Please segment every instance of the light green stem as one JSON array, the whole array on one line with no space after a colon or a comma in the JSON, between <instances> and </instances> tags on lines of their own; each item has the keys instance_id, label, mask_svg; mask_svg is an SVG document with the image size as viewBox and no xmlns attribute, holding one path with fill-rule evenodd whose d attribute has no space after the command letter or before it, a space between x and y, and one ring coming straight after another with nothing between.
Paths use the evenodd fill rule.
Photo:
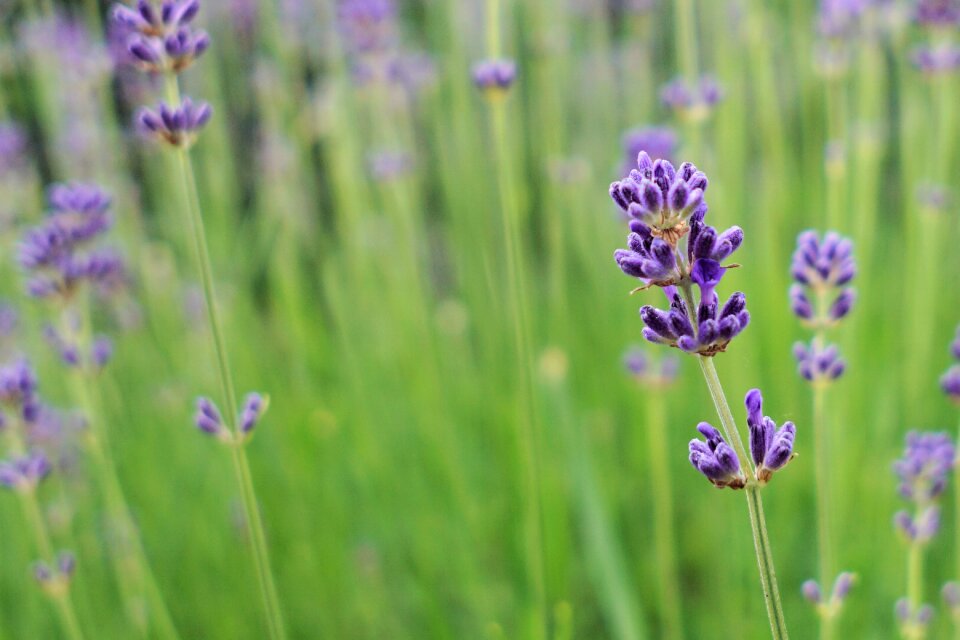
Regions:
<instances>
[{"instance_id":1,"label":"light green stem","mask_svg":"<svg viewBox=\"0 0 960 640\"><path fill-rule=\"evenodd\" d=\"M660 605L663 613L662 637L668 639L678 639L683 637L683 630L675 547L674 516L672 489L673 484L667 462L670 458L665 439L666 420L662 392L657 388L647 395L647 423L644 427L648 437L648 450L647 460L650 471L650 479L654 504L654 536L658 567Z\"/></svg>"},{"instance_id":2,"label":"light green stem","mask_svg":"<svg viewBox=\"0 0 960 640\"><path fill-rule=\"evenodd\" d=\"M911 619L907 628L907 637L911 640L922 640L926 635L926 625L918 624L916 618L922 604L923 594L923 550L922 545L913 540L910 545L907 557L907 595L910 606Z\"/></svg>"},{"instance_id":3,"label":"light green stem","mask_svg":"<svg viewBox=\"0 0 960 640\"><path fill-rule=\"evenodd\" d=\"M719 417L725 436L734 448L741 463L751 471L745 491L765 604L770 624L773 640L787 639L789 637L781 603L770 542L768 537L759 486L753 478L752 465L742 442L711 357L699 356L698 360Z\"/></svg>"},{"instance_id":4,"label":"light green stem","mask_svg":"<svg viewBox=\"0 0 960 640\"><path fill-rule=\"evenodd\" d=\"M833 560L830 530L831 517L828 473L830 469L829 448L827 441L825 405L825 387L819 382L813 386L813 426L815 477L817 504L817 524L820 584L822 589L827 590L833 578ZM834 617L833 613L825 613L820 616L820 640L830 640L833 636Z\"/></svg>"},{"instance_id":5,"label":"light green stem","mask_svg":"<svg viewBox=\"0 0 960 640\"><path fill-rule=\"evenodd\" d=\"M187 200L186 214L204 295L206 313L213 340L226 420L231 429L238 429L237 398L217 304L212 267L193 166L188 149L181 147L177 152L184 193ZM254 554L255 567L265 610L270 638L274 640L286 638L285 625L272 571L264 530L245 450L242 444L231 447L234 468L241 495L245 518L250 531ZM180 103L179 89L175 75L168 75L166 81L167 97L174 106Z\"/></svg>"}]
</instances>

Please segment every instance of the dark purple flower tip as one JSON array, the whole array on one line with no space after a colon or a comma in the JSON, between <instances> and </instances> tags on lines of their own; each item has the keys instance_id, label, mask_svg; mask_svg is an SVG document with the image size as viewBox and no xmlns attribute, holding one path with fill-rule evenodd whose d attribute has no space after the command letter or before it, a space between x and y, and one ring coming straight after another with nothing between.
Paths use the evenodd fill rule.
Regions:
<instances>
[{"instance_id":1,"label":"dark purple flower tip","mask_svg":"<svg viewBox=\"0 0 960 640\"><path fill-rule=\"evenodd\" d=\"M801 587L801 593L806 600L812 604L817 605L821 604L822 600L822 591L817 581L811 579L804 582Z\"/></svg>"},{"instance_id":2,"label":"dark purple flower tip","mask_svg":"<svg viewBox=\"0 0 960 640\"><path fill-rule=\"evenodd\" d=\"M849 572L842 572L837 577L834 583L832 594L832 601L838 605L843 603L856 581L856 574Z\"/></svg>"},{"instance_id":3,"label":"dark purple flower tip","mask_svg":"<svg viewBox=\"0 0 960 640\"><path fill-rule=\"evenodd\" d=\"M0 463L0 485L19 491L31 491L45 478L50 474L52 467L46 455L40 451L35 451L28 454Z\"/></svg>"},{"instance_id":4,"label":"dark purple flower tip","mask_svg":"<svg viewBox=\"0 0 960 640\"><path fill-rule=\"evenodd\" d=\"M791 310L795 315L804 320L812 320L814 315L813 308L801 285L795 284L791 286L789 294L791 303Z\"/></svg>"},{"instance_id":5,"label":"dark purple flower tip","mask_svg":"<svg viewBox=\"0 0 960 640\"><path fill-rule=\"evenodd\" d=\"M845 317L850 311L856 298L855 290L847 288L841 291L841 292L831 306L828 312L828 317L833 321L838 321Z\"/></svg>"},{"instance_id":6,"label":"dark purple flower tip","mask_svg":"<svg viewBox=\"0 0 960 640\"><path fill-rule=\"evenodd\" d=\"M953 365L946 371L940 379L941 390L955 403L960 403L960 365Z\"/></svg>"},{"instance_id":7,"label":"dark purple flower tip","mask_svg":"<svg viewBox=\"0 0 960 640\"><path fill-rule=\"evenodd\" d=\"M640 316L647 328L660 337L669 341L676 340L677 336L671 327L670 318L670 314L645 304L640 310Z\"/></svg>"},{"instance_id":8,"label":"dark purple flower tip","mask_svg":"<svg viewBox=\"0 0 960 640\"><path fill-rule=\"evenodd\" d=\"M250 433L258 423L267 407L267 402L259 393L253 392L246 396L241 412L240 423L239 428L241 433L245 435Z\"/></svg>"},{"instance_id":9,"label":"dark purple flower tip","mask_svg":"<svg viewBox=\"0 0 960 640\"><path fill-rule=\"evenodd\" d=\"M941 592L943 600L947 607L954 616L960 613L960 583L951 581L945 584L944 585Z\"/></svg>"},{"instance_id":10,"label":"dark purple flower tip","mask_svg":"<svg viewBox=\"0 0 960 640\"><path fill-rule=\"evenodd\" d=\"M57 557L57 568L60 575L68 578L72 576L76 568L76 557L71 551L61 551Z\"/></svg>"},{"instance_id":11,"label":"dark purple flower tip","mask_svg":"<svg viewBox=\"0 0 960 640\"><path fill-rule=\"evenodd\" d=\"M188 147L194 142L198 133L206 124L212 116L212 108L207 102L194 103L189 97L183 99L181 106L173 107L161 102L156 109L142 108L137 112L136 121L141 131L173 146Z\"/></svg>"},{"instance_id":12,"label":"dark purple flower tip","mask_svg":"<svg viewBox=\"0 0 960 640\"><path fill-rule=\"evenodd\" d=\"M631 348L624 354L623 363L628 372L637 377L642 377L648 372L649 360L646 354L643 350L636 348Z\"/></svg>"},{"instance_id":13,"label":"dark purple flower tip","mask_svg":"<svg viewBox=\"0 0 960 640\"><path fill-rule=\"evenodd\" d=\"M735 252L742 244L744 237L743 231L739 226L735 226L728 229L718 236L715 243L713 251L709 257L719 262L725 259Z\"/></svg>"},{"instance_id":14,"label":"dark purple flower tip","mask_svg":"<svg viewBox=\"0 0 960 640\"><path fill-rule=\"evenodd\" d=\"M698 259L695 262L691 271L691 280L699 286L701 290L712 291L721 280L726 270L717 261L710 259Z\"/></svg>"},{"instance_id":15,"label":"dark purple flower tip","mask_svg":"<svg viewBox=\"0 0 960 640\"><path fill-rule=\"evenodd\" d=\"M745 486L745 482L736 453L723 439L719 432L708 423L702 422L697 427L698 431L705 437L706 441L694 439L689 442L689 459L694 468L699 471L718 488L727 487L737 489Z\"/></svg>"},{"instance_id":16,"label":"dark purple flower tip","mask_svg":"<svg viewBox=\"0 0 960 640\"><path fill-rule=\"evenodd\" d=\"M819 383L830 382L839 378L845 371L846 363L840 358L838 348L834 345L824 345L814 341L808 346L800 342L794 345L793 351L798 363L798 373L807 381Z\"/></svg>"},{"instance_id":17,"label":"dark purple flower tip","mask_svg":"<svg viewBox=\"0 0 960 640\"><path fill-rule=\"evenodd\" d=\"M91 360L96 368L103 368L110 360L113 354L113 344L109 337L103 336L98 336L94 341L91 347Z\"/></svg>"},{"instance_id":18,"label":"dark purple flower tip","mask_svg":"<svg viewBox=\"0 0 960 640\"><path fill-rule=\"evenodd\" d=\"M498 60L484 60L475 64L472 71L473 79L475 86L488 94L492 92L498 94L506 92L512 85L516 79L517 69L515 61L508 59L500 59Z\"/></svg>"},{"instance_id":19,"label":"dark purple flower tip","mask_svg":"<svg viewBox=\"0 0 960 640\"><path fill-rule=\"evenodd\" d=\"M196 404L197 410L194 419L196 426L202 431L210 435L223 436L228 433L219 410L211 399L204 397L199 397Z\"/></svg>"},{"instance_id":20,"label":"dark purple flower tip","mask_svg":"<svg viewBox=\"0 0 960 640\"><path fill-rule=\"evenodd\" d=\"M33 575L36 581L42 586L46 586L53 580L54 576L53 571L47 563L42 561L37 561L32 565Z\"/></svg>"},{"instance_id":21,"label":"dark purple flower tip","mask_svg":"<svg viewBox=\"0 0 960 640\"><path fill-rule=\"evenodd\" d=\"M35 400L37 389L37 380L36 375L28 361L21 359L0 367L0 404L11 409L21 411Z\"/></svg>"},{"instance_id":22,"label":"dark purple flower tip","mask_svg":"<svg viewBox=\"0 0 960 640\"><path fill-rule=\"evenodd\" d=\"M912 517L907 511L901 510L894 514L893 522L896 529L908 540L914 540L916 537L916 529Z\"/></svg>"},{"instance_id":23,"label":"dark purple flower tip","mask_svg":"<svg viewBox=\"0 0 960 640\"><path fill-rule=\"evenodd\" d=\"M763 419L762 410L762 392L758 389L754 388L747 392L745 399L745 404L747 411L747 418L748 426L756 425L760 425Z\"/></svg>"}]
</instances>

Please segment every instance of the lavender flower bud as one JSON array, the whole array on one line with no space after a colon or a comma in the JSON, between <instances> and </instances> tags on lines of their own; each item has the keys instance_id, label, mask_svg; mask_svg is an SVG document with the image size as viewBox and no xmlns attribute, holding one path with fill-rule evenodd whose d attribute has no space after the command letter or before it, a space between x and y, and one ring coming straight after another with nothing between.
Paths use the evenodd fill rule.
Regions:
<instances>
[{"instance_id":1,"label":"lavender flower bud","mask_svg":"<svg viewBox=\"0 0 960 640\"><path fill-rule=\"evenodd\" d=\"M839 351L835 345L822 346L815 340L808 346L801 342L795 343L793 352L798 364L798 371L802 378L812 383L828 383L834 381L844 373L846 365L843 359L839 357Z\"/></svg>"},{"instance_id":2,"label":"lavender flower bud","mask_svg":"<svg viewBox=\"0 0 960 640\"><path fill-rule=\"evenodd\" d=\"M41 481L48 476L52 468L46 456L38 451L6 461L0 462L0 485L19 492L28 492L34 490Z\"/></svg>"},{"instance_id":3,"label":"lavender flower bud","mask_svg":"<svg viewBox=\"0 0 960 640\"><path fill-rule=\"evenodd\" d=\"M853 586L856 580L855 574L848 572L843 572L839 574L834 583L831 600L838 605L842 604L845 600Z\"/></svg>"},{"instance_id":4,"label":"lavender flower bud","mask_svg":"<svg viewBox=\"0 0 960 640\"><path fill-rule=\"evenodd\" d=\"M243 434L249 434L259 421L266 409L267 404L263 397L259 394L254 392L247 395L242 408L240 422L240 432Z\"/></svg>"},{"instance_id":5,"label":"lavender flower bud","mask_svg":"<svg viewBox=\"0 0 960 640\"><path fill-rule=\"evenodd\" d=\"M784 467L795 455L793 451L796 430L793 422L786 422L779 430L773 420L765 416L761 418L762 406L762 395L758 389L753 389L746 394L745 403L748 413L748 425L750 432L750 445L751 455L756 466L756 478L762 484L768 482L775 471Z\"/></svg>"},{"instance_id":6,"label":"lavender flower bud","mask_svg":"<svg viewBox=\"0 0 960 640\"><path fill-rule=\"evenodd\" d=\"M805 231L798 236L796 249L792 257L791 273L797 284L792 285L790 291L791 308L798 317L817 327L829 326L837 322L848 314L855 299L854 291L846 287L857 273L852 253L852 242L834 232L825 233L822 240L815 231ZM827 292L838 292L834 302L827 308L813 308L808 291L815 294L814 299L822 300Z\"/></svg>"},{"instance_id":7,"label":"lavender flower bud","mask_svg":"<svg viewBox=\"0 0 960 640\"><path fill-rule=\"evenodd\" d=\"M632 347L624 354L623 361L625 368L637 381L646 386L661 387L671 384L675 380L678 369L678 363L676 358L667 356L660 359L659 363L653 362L643 349Z\"/></svg>"},{"instance_id":8,"label":"lavender flower bud","mask_svg":"<svg viewBox=\"0 0 960 640\"><path fill-rule=\"evenodd\" d=\"M835 322L845 317L849 312L852 307L855 300L855 292L851 289L844 289L832 304L828 311L828 315L829 319Z\"/></svg>"},{"instance_id":9,"label":"lavender flower bud","mask_svg":"<svg viewBox=\"0 0 960 640\"><path fill-rule=\"evenodd\" d=\"M75 571L76 565L76 557L71 551L61 551L57 557L57 568L60 575L66 578L71 577Z\"/></svg>"},{"instance_id":10,"label":"lavender flower bud","mask_svg":"<svg viewBox=\"0 0 960 640\"><path fill-rule=\"evenodd\" d=\"M960 583L954 582L947 582L943 587L941 592L943 600L949 611L952 617L956 618L960 617Z\"/></svg>"},{"instance_id":11,"label":"lavender flower bud","mask_svg":"<svg viewBox=\"0 0 960 640\"><path fill-rule=\"evenodd\" d=\"M955 448L948 434L932 432L924 433L912 431L906 435L906 449L903 457L894 464L894 471L900 480L899 491L901 496L918 504L926 504L937 498L946 487L946 480L955 462Z\"/></svg>"},{"instance_id":12,"label":"lavender flower bud","mask_svg":"<svg viewBox=\"0 0 960 640\"><path fill-rule=\"evenodd\" d=\"M42 561L38 561L33 564L33 574L35 579L41 586L45 586L51 582L54 578L53 571L48 564Z\"/></svg>"},{"instance_id":13,"label":"lavender flower bud","mask_svg":"<svg viewBox=\"0 0 960 640\"><path fill-rule=\"evenodd\" d=\"M684 78L677 78L662 86L660 94L661 102L668 108L676 112L679 118L697 122L705 120L723 97L723 92L716 80L709 76L703 76L694 84L689 84Z\"/></svg>"},{"instance_id":14,"label":"lavender flower bud","mask_svg":"<svg viewBox=\"0 0 960 640\"><path fill-rule=\"evenodd\" d=\"M960 365L953 365L940 377L940 384L941 388L951 401L960 405Z\"/></svg>"},{"instance_id":15,"label":"lavender flower bud","mask_svg":"<svg viewBox=\"0 0 960 640\"><path fill-rule=\"evenodd\" d=\"M821 604L822 600L822 594L820 586L816 581L811 579L806 581L802 584L801 591L804 598L812 604L817 605Z\"/></svg>"},{"instance_id":16,"label":"lavender flower bud","mask_svg":"<svg viewBox=\"0 0 960 640\"><path fill-rule=\"evenodd\" d=\"M667 127L649 127L645 128L633 129L624 134L622 139L625 161L621 171L621 175L627 175L636 164L638 155L644 151L652 157L661 158L672 160L677 146L677 137L674 131Z\"/></svg>"},{"instance_id":17,"label":"lavender flower bud","mask_svg":"<svg viewBox=\"0 0 960 640\"><path fill-rule=\"evenodd\" d=\"M91 347L91 359L95 368L102 369L109 361L113 354L113 343L107 336L98 336L94 341Z\"/></svg>"},{"instance_id":18,"label":"lavender flower bud","mask_svg":"<svg viewBox=\"0 0 960 640\"><path fill-rule=\"evenodd\" d=\"M141 130L145 133L173 146L187 148L195 142L198 133L207 123L212 115L212 109L208 103L202 102L194 104L190 98L184 98L180 106L172 107L163 102L154 110L147 108L143 108L138 112L137 121Z\"/></svg>"},{"instance_id":19,"label":"lavender flower bud","mask_svg":"<svg viewBox=\"0 0 960 640\"><path fill-rule=\"evenodd\" d=\"M222 416L215 404L211 399L204 397L197 398L197 411L195 415L194 421L197 427L206 434L216 436L222 439L229 436L229 432L223 422Z\"/></svg>"},{"instance_id":20,"label":"lavender flower bud","mask_svg":"<svg viewBox=\"0 0 960 640\"><path fill-rule=\"evenodd\" d=\"M512 60L506 59L486 60L476 63L473 68L472 73L474 84L488 96L502 96L508 91L516 79L517 71L516 63Z\"/></svg>"},{"instance_id":21,"label":"lavender flower bud","mask_svg":"<svg viewBox=\"0 0 960 640\"><path fill-rule=\"evenodd\" d=\"M960 360L960 327L958 327L956 331L955 337L953 341L950 346L950 352L953 358Z\"/></svg>"},{"instance_id":22,"label":"lavender flower bud","mask_svg":"<svg viewBox=\"0 0 960 640\"><path fill-rule=\"evenodd\" d=\"M703 441L697 439L691 440L689 444L689 460L693 466L718 488L729 487L735 489L743 488L746 483L741 470L739 461L734 451L723 439L719 432L714 427L702 421L697 428L707 440Z\"/></svg>"}]
</instances>

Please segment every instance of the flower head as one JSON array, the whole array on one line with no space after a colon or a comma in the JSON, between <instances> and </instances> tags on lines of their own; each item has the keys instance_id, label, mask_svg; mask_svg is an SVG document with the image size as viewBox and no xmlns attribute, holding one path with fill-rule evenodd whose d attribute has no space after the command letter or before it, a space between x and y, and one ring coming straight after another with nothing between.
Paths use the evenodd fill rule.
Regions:
<instances>
[{"instance_id":1,"label":"flower head","mask_svg":"<svg viewBox=\"0 0 960 640\"><path fill-rule=\"evenodd\" d=\"M856 298L854 290L848 286L856 274L856 268L852 253L852 242L834 232L827 232L821 239L815 231L805 231L798 236L796 249L792 257L791 274L795 281L790 290L791 309L804 323L817 328L833 326L849 313Z\"/></svg>"},{"instance_id":2,"label":"flower head","mask_svg":"<svg viewBox=\"0 0 960 640\"><path fill-rule=\"evenodd\" d=\"M623 363L626 370L638 381L645 385L654 386L665 386L671 384L676 378L679 366L678 359L672 356L661 357L658 362L651 358L646 351L638 347L630 347L623 356Z\"/></svg>"},{"instance_id":3,"label":"flower head","mask_svg":"<svg viewBox=\"0 0 960 640\"><path fill-rule=\"evenodd\" d=\"M269 405L268 399L257 393L250 393L245 398L238 417L239 425L227 425L215 403L210 398L202 397L197 399L194 421L197 427L203 432L214 437L227 444L238 445L242 444L249 440L254 429Z\"/></svg>"},{"instance_id":4,"label":"flower head","mask_svg":"<svg viewBox=\"0 0 960 640\"><path fill-rule=\"evenodd\" d=\"M339 29L348 47L352 52L370 54L388 49L395 44L397 27L396 22L396 9L393 0L340 0L337 9L337 20Z\"/></svg>"},{"instance_id":5,"label":"flower head","mask_svg":"<svg viewBox=\"0 0 960 640\"><path fill-rule=\"evenodd\" d=\"M837 345L821 345L816 339L808 345L802 342L798 342L794 344L793 352L798 364L798 371L802 378L810 382L817 383L830 382L840 377L845 372L846 362L840 357Z\"/></svg>"},{"instance_id":6,"label":"flower head","mask_svg":"<svg viewBox=\"0 0 960 640\"><path fill-rule=\"evenodd\" d=\"M941 388L951 401L960 405L960 363L951 367L941 376L940 381Z\"/></svg>"},{"instance_id":7,"label":"flower head","mask_svg":"<svg viewBox=\"0 0 960 640\"><path fill-rule=\"evenodd\" d=\"M7 461L0 462L0 486L17 491L26 492L35 489L39 482L48 476L52 468L46 456L41 452L37 451L23 456L17 457Z\"/></svg>"},{"instance_id":8,"label":"flower head","mask_svg":"<svg viewBox=\"0 0 960 640\"><path fill-rule=\"evenodd\" d=\"M894 612L902 637L907 638L923 638L933 618L934 610L930 605L912 605L907 598L901 598L895 603Z\"/></svg>"},{"instance_id":9,"label":"flower head","mask_svg":"<svg viewBox=\"0 0 960 640\"><path fill-rule=\"evenodd\" d=\"M914 12L914 19L919 25L934 29L953 28L960 24L960 4L955 0L918 0Z\"/></svg>"},{"instance_id":10,"label":"flower head","mask_svg":"<svg viewBox=\"0 0 960 640\"><path fill-rule=\"evenodd\" d=\"M517 70L515 61L508 59L498 59L496 60L485 60L478 62L473 66L472 73L473 81L476 87L485 93L492 96L505 94L516 80Z\"/></svg>"},{"instance_id":11,"label":"flower head","mask_svg":"<svg viewBox=\"0 0 960 640\"><path fill-rule=\"evenodd\" d=\"M111 12L113 22L142 35L160 37L166 36L187 25L196 17L200 8L200 0L163 0L158 8L151 0L137 0L136 7L129 7L119 3L114 5Z\"/></svg>"},{"instance_id":12,"label":"flower head","mask_svg":"<svg viewBox=\"0 0 960 640\"><path fill-rule=\"evenodd\" d=\"M161 141L176 147L188 147L193 144L199 132L207 123L212 115L212 109L208 103L204 102L195 103L189 98L184 98L179 106L173 107L162 101L155 110L143 106L138 113L137 120L142 131L156 138Z\"/></svg>"},{"instance_id":13,"label":"flower head","mask_svg":"<svg viewBox=\"0 0 960 640\"><path fill-rule=\"evenodd\" d=\"M736 453L725 441L717 429L705 422L700 422L697 428L706 440L692 439L689 444L689 459L694 468L701 472L712 483L719 488L728 487L735 489L743 488L746 484Z\"/></svg>"},{"instance_id":14,"label":"flower head","mask_svg":"<svg viewBox=\"0 0 960 640\"><path fill-rule=\"evenodd\" d=\"M676 78L670 81L661 88L660 94L661 102L668 108L676 112L680 118L693 121L701 121L706 119L723 97L723 90L715 79L711 76L706 75L700 77L695 83L689 83L685 78Z\"/></svg>"},{"instance_id":15,"label":"flower head","mask_svg":"<svg viewBox=\"0 0 960 640\"><path fill-rule=\"evenodd\" d=\"M894 463L894 470L900 481L899 492L902 497L920 505L926 505L938 497L945 489L948 476L955 462L955 449L950 437L945 433L912 431L906 435L906 448L903 457Z\"/></svg>"},{"instance_id":16,"label":"flower head","mask_svg":"<svg viewBox=\"0 0 960 640\"><path fill-rule=\"evenodd\" d=\"M768 482L774 473L781 469L795 457L793 450L796 431L795 425L791 422L786 422L778 429L777 424L770 418L762 413L762 395L759 389L751 389L744 398L748 416L747 421L750 432L750 447L751 455L756 467L756 478L762 484Z\"/></svg>"}]
</instances>

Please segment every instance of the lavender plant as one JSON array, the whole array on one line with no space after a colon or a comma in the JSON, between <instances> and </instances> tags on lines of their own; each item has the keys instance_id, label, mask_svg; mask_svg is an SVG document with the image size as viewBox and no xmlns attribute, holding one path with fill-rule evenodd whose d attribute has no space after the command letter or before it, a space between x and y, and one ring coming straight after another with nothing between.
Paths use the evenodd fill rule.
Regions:
<instances>
[{"instance_id":1,"label":"lavender plant","mask_svg":"<svg viewBox=\"0 0 960 640\"><path fill-rule=\"evenodd\" d=\"M39 557L34 566L34 573L41 588L55 606L64 636L72 640L79 640L84 637L73 603L70 586L75 566L73 553L66 551L56 551L38 495L38 487L50 474L53 467L46 453L41 449L30 445L30 432L44 419L44 410L37 391L37 377L27 361L20 359L0 365L0 427L9 457L0 463L0 485L18 496L24 520L33 535L35 550Z\"/></svg>"},{"instance_id":2,"label":"lavender plant","mask_svg":"<svg viewBox=\"0 0 960 640\"><path fill-rule=\"evenodd\" d=\"M737 226L720 233L704 222L708 210L704 197L708 184L707 176L687 161L677 169L665 159L652 160L646 152L640 152L636 169L623 179L611 184L609 192L615 203L631 217L627 248L615 251L615 261L625 274L640 280L644 289L654 286L662 288L671 306L667 311L644 305L639 312L645 325L643 335L649 341L678 348L697 357L720 420L723 434L706 422L697 427L706 440L690 441L690 463L716 486L745 490L765 603L773 638L788 638L760 494L761 487L792 458L795 427L789 422L778 430L772 420L761 415L762 399L758 389L746 394L750 440L749 459L712 360L750 323L744 294L735 292L721 308L715 290L728 268L720 264L742 245L743 231Z\"/></svg>"},{"instance_id":3,"label":"lavender plant","mask_svg":"<svg viewBox=\"0 0 960 640\"><path fill-rule=\"evenodd\" d=\"M49 302L55 318L44 327L44 335L69 370L72 394L90 425L82 441L83 448L95 465L97 480L108 510L108 528L114 541L114 566L127 614L136 626L144 629L149 622L144 617L144 601L149 603L149 617L164 637L176 638L176 632L152 572L117 474L97 378L112 354L112 344L108 337L94 334L92 306L105 300L122 288L126 278L125 262L115 250L97 244L112 227L111 198L96 185L71 183L54 185L48 193L50 210L43 224L26 231L20 244L18 260L26 276L26 289L31 296Z\"/></svg>"},{"instance_id":4,"label":"lavender plant","mask_svg":"<svg viewBox=\"0 0 960 640\"><path fill-rule=\"evenodd\" d=\"M668 464L669 452L666 443L666 428L664 391L675 384L680 360L673 356L666 356L656 360L650 357L646 350L635 347L628 350L623 358L624 367L645 393L647 449L643 466L649 469L649 481L654 502L653 519L655 551L658 568L658 592L663 613L663 625L662 638L683 638L682 598L679 589L680 579L677 566L674 525L675 513L672 491L673 484Z\"/></svg>"},{"instance_id":5,"label":"lavender plant","mask_svg":"<svg viewBox=\"0 0 960 640\"><path fill-rule=\"evenodd\" d=\"M264 405L258 403L255 417L250 417L251 405L249 400L240 411L216 297L213 273L191 156L189 150L212 115L212 108L204 102L195 103L188 97L181 98L178 76L209 48L209 36L192 25L200 9L200 0L164 0L158 7L148 0L138 0L135 9L117 3L112 14L114 23L128 32L127 48L148 72L163 73L166 99L157 109L144 108L137 114L137 122L143 131L156 137L168 148L176 152L185 200L186 222L190 232L203 290L207 318L213 341L226 417L221 422L220 440L229 446L246 520L253 543L255 566L266 615L269 636L275 640L286 637L285 624L271 566L266 537L245 448L251 431ZM218 414L211 400L201 399L199 404ZM203 431L207 422L197 423Z\"/></svg>"},{"instance_id":6,"label":"lavender plant","mask_svg":"<svg viewBox=\"0 0 960 640\"><path fill-rule=\"evenodd\" d=\"M813 397L813 424L818 534L819 582L809 581L803 585L806 594L810 584L816 585L818 592L840 578L834 576L835 564L832 540L832 512L830 506L830 474L833 466L830 454L832 450L827 423L826 391L844 373L846 366L837 346L826 342L825 331L836 326L849 314L855 299L855 291L849 285L856 273L851 241L834 232L826 232L822 238L814 231L805 231L799 235L791 266L791 274L795 282L790 289L791 309L804 326L814 330L814 335L810 343L797 342L794 346L799 375L811 385ZM835 622L849 589L847 585L842 598L831 598L828 604L808 598L815 606L820 619L820 637L826 640L833 637Z\"/></svg>"},{"instance_id":7,"label":"lavender plant","mask_svg":"<svg viewBox=\"0 0 960 640\"><path fill-rule=\"evenodd\" d=\"M923 603L923 553L940 528L941 510L938 501L946 487L949 474L955 463L955 448L949 436L945 433L913 431L907 434L904 456L895 463L893 469L899 480L898 494L910 503L910 509L897 512L894 517L894 525L908 546L907 559L907 595L896 603L895 612L902 637L908 640L920 640L925 637L933 612L931 607Z\"/></svg>"},{"instance_id":8,"label":"lavender plant","mask_svg":"<svg viewBox=\"0 0 960 640\"><path fill-rule=\"evenodd\" d=\"M940 385L942 390L947 397L955 406L960 407L960 363L955 363L940 377ZM951 582L944 586L943 597L953 618L956 637L960 638L960 582ZM960 580L960 490L954 490L955 503L954 507L955 529L958 542L955 552L956 563L955 574ZM960 361L960 326L958 326L953 340L949 346L949 352L953 361ZM953 462L954 471L960 468L960 454Z\"/></svg>"}]
</instances>

